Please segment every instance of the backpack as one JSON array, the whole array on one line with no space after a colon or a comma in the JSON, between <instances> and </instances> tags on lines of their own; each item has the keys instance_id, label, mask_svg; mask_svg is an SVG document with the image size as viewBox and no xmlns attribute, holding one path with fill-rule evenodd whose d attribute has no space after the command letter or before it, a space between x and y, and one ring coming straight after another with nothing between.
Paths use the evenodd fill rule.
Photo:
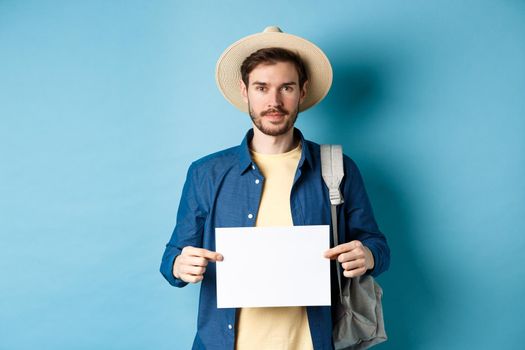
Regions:
<instances>
[{"instance_id":1,"label":"backpack","mask_svg":"<svg viewBox=\"0 0 525 350\"><path fill-rule=\"evenodd\" d=\"M354 278L345 278L342 282L341 264L336 260L338 282L339 288L339 297L331 307L335 308L332 333L335 350L358 350L365 349L387 340L384 324L381 299L383 293L381 288L371 275L365 275ZM321 145L321 157L322 177L329 190L331 209L333 240L333 247L338 246L337 206L345 202L340 190L340 185L344 175L343 155L341 145Z\"/></svg>"}]
</instances>

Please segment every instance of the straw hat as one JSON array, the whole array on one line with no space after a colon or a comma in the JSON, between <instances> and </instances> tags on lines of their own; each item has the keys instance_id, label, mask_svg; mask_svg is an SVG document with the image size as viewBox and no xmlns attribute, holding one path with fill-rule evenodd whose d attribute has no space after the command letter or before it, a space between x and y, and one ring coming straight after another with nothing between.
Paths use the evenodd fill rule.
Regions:
<instances>
[{"instance_id":1,"label":"straw hat","mask_svg":"<svg viewBox=\"0 0 525 350\"><path fill-rule=\"evenodd\" d=\"M332 69L328 59L321 49L312 43L300 37L282 32L279 27L272 26L267 28L262 32L245 37L234 43L225 50L217 62L216 69L216 81L219 89L226 99L235 106L244 112L248 112L247 105L242 98L239 85L241 78L240 68L244 60L254 52L262 48L277 47L281 47L298 53L305 64L309 80L307 91L307 95L299 107L299 111L303 111L313 106L319 102L325 97L329 90L332 82Z\"/></svg>"}]
</instances>

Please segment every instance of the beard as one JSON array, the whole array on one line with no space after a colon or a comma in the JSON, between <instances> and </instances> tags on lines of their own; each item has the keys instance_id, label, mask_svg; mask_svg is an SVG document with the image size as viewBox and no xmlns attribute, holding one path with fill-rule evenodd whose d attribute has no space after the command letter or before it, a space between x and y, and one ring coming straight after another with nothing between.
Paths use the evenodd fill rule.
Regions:
<instances>
[{"instance_id":1,"label":"beard","mask_svg":"<svg viewBox=\"0 0 525 350\"><path fill-rule=\"evenodd\" d=\"M298 117L299 103L294 110L290 113L282 107L278 107L273 109L269 109L262 112L258 115L254 112L250 105L248 100L248 108L250 117L254 125L264 134L270 136L280 136L285 134L291 129L292 129ZM278 112L289 116L289 119L285 119L282 123L279 124L270 122L271 126L263 125L263 118L266 114Z\"/></svg>"}]
</instances>

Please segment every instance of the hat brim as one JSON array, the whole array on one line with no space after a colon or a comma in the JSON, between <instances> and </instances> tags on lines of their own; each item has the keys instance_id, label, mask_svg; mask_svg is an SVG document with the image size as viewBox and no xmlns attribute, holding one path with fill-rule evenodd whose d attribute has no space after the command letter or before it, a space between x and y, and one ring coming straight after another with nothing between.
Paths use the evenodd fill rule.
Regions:
<instances>
[{"instance_id":1,"label":"hat brim","mask_svg":"<svg viewBox=\"0 0 525 350\"><path fill-rule=\"evenodd\" d=\"M286 33L278 32L264 32L251 35L241 39L229 46L222 54L217 62L216 69L216 81L219 89L226 99L237 108L244 112L248 112L248 108L247 104L242 97L240 87L241 75L240 68L244 60L254 52L262 48L281 47L298 53L305 64L308 76L307 96L299 106L299 111L303 111L317 104L327 95L332 83L332 68L328 59L321 49L309 41L297 36Z\"/></svg>"}]
</instances>

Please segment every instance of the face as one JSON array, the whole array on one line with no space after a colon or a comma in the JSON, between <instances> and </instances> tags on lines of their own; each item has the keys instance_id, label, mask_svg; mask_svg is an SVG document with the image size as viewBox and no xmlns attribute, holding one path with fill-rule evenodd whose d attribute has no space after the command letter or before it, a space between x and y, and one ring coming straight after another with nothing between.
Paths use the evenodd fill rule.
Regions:
<instances>
[{"instance_id":1,"label":"face","mask_svg":"<svg viewBox=\"0 0 525 350\"><path fill-rule=\"evenodd\" d=\"M279 136L288 132L293 126L298 115L299 105L304 99L306 92L306 82L301 90L299 86L298 75L294 64L289 62L277 62L279 63L269 65L263 64L258 65L249 75L249 85L247 86L241 81L241 92L248 107L250 116L254 124L262 133L272 136Z\"/></svg>"}]
</instances>

